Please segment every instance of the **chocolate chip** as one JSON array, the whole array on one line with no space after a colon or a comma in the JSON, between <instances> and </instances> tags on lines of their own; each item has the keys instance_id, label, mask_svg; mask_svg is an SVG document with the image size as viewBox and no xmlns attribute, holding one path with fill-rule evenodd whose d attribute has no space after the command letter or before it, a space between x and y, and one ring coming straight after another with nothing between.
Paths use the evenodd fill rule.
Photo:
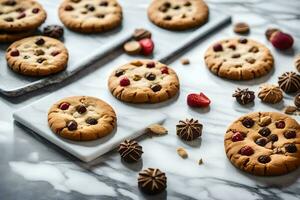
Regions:
<instances>
[{"instance_id":1,"label":"chocolate chip","mask_svg":"<svg viewBox=\"0 0 300 200\"><path fill-rule=\"evenodd\" d=\"M263 138L259 138L254 142L258 145L261 146L265 146L267 142L267 139Z\"/></svg>"},{"instance_id":2,"label":"chocolate chip","mask_svg":"<svg viewBox=\"0 0 300 200\"><path fill-rule=\"evenodd\" d=\"M218 44L213 45L213 50L216 52L223 51L223 48L221 44L220 43L216 43Z\"/></svg>"},{"instance_id":3,"label":"chocolate chip","mask_svg":"<svg viewBox=\"0 0 300 200\"><path fill-rule=\"evenodd\" d=\"M255 63L256 60L250 57L245 59L247 60L246 61L251 64Z\"/></svg>"},{"instance_id":4,"label":"chocolate chip","mask_svg":"<svg viewBox=\"0 0 300 200\"><path fill-rule=\"evenodd\" d=\"M46 41L42 38L40 38L36 40L35 44L38 45L43 45L45 42Z\"/></svg>"},{"instance_id":5,"label":"chocolate chip","mask_svg":"<svg viewBox=\"0 0 300 200\"><path fill-rule=\"evenodd\" d=\"M108 6L108 2L107 1L103 1L98 5L102 6L106 6L104 7Z\"/></svg>"},{"instance_id":6,"label":"chocolate chip","mask_svg":"<svg viewBox=\"0 0 300 200\"><path fill-rule=\"evenodd\" d=\"M21 13L25 11L25 8L21 7L16 9L17 12L21 12Z\"/></svg>"},{"instance_id":7,"label":"chocolate chip","mask_svg":"<svg viewBox=\"0 0 300 200\"><path fill-rule=\"evenodd\" d=\"M73 131L77 129L78 125L76 121L72 120L70 120L67 124L67 126L68 130Z\"/></svg>"},{"instance_id":8,"label":"chocolate chip","mask_svg":"<svg viewBox=\"0 0 300 200\"><path fill-rule=\"evenodd\" d=\"M36 14L41 10L38 8L34 8L33 10L32 8L32 13Z\"/></svg>"},{"instance_id":9,"label":"chocolate chip","mask_svg":"<svg viewBox=\"0 0 300 200\"><path fill-rule=\"evenodd\" d=\"M118 77L119 77L124 74L125 71L121 69L119 69L115 71L115 76Z\"/></svg>"},{"instance_id":10,"label":"chocolate chip","mask_svg":"<svg viewBox=\"0 0 300 200\"><path fill-rule=\"evenodd\" d=\"M254 121L250 118L247 118L243 119L242 123L246 128L250 128L254 125Z\"/></svg>"},{"instance_id":11,"label":"chocolate chip","mask_svg":"<svg viewBox=\"0 0 300 200\"><path fill-rule=\"evenodd\" d=\"M164 6L160 6L162 7L159 7L159 11L163 12L164 13L168 11L168 8Z\"/></svg>"},{"instance_id":12,"label":"chocolate chip","mask_svg":"<svg viewBox=\"0 0 300 200\"><path fill-rule=\"evenodd\" d=\"M85 113L87 110L85 106L81 105L80 105L76 107L77 112L81 114Z\"/></svg>"},{"instance_id":13,"label":"chocolate chip","mask_svg":"<svg viewBox=\"0 0 300 200\"><path fill-rule=\"evenodd\" d=\"M285 146L285 150L290 153L294 153L297 152L297 148L295 144L286 144Z\"/></svg>"},{"instance_id":14,"label":"chocolate chip","mask_svg":"<svg viewBox=\"0 0 300 200\"><path fill-rule=\"evenodd\" d=\"M19 51L18 50L15 50L11 51L10 55L14 57L16 57L20 55Z\"/></svg>"},{"instance_id":15,"label":"chocolate chip","mask_svg":"<svg viewBox=\"0 0 300 200\"><path fill-rule=\"evenodd\" d=\"M254 53L256 53L260 50L256 47L254 46L250 48L249 51L249 52Z\"/></svg>"},{"instance_id":16,"label":"chocolate chip","mask_svg":"<svg viewBox=\"0 0 300 200\"><path fill-rule=\"evenodd\" d=\"M188 0L185 4L184 2L184 6L189 7L187 6L191 6L191 4Z\"/></svg>"},{"instance_id":17,"label":"chocolate chip","mask_svg":"<svg viewBox=\"0 0 300 200\"><path fill-rule=\"evenodd\" d=\"M152 81L156 79L156 75L152 73L146 73L145 76L145 78Z\"/></svg>"},{"instance_id":18,"label":"chocolate chip","mask_svg":"<svg viewBox=\"0 0 300 200\"><path fill-rule=\"evenodd\" d=\"M78 3L82 0L70 0L74 3Z\"/></svg>"},{"instance_id":19,"label":"chocolate chip","mask_svg":"<svg viewBox=\"0 0 300 200\"><path fill-rule=\"evenodd\" d=\"M151 88L154 92L158 92L159 91L162 89L162 86L158 84L155 84L151 86Z\"/></svg>"},{"instance_id":20,"label":"chocolate chip","mask_svg":"<svg viewBox=\"0 0 300 200\"><path fill-rule=\"evenodd\" d=\"M97 14L96 17L99 18L104 18L106 16L103 14Z\"/></svg>"},{"instance_id":21,"label":"chocolate chip","mask_svg":"<svg viewBox=\"0 0 300 200\"><path fill-rule=\"evenodd\" d=\"M259 156L258 161L261 163L265 164L271 161L271 160L270 156L266 155L261 155L263 156Z\"/></svg>"},{"instance_id":22,"label":"chocolate chip","mask_svg":"<svg viewBox=\"0 0 300 200\"><path fill-rule=\"evenodd\" d=\"M97 119L90 117L89 116L86 120L86 123L92 125L94 125L98 123Z\"/></svg>"},{"instance_id":23,"label":"chocolate chip","mask_svg":"<svg viewBox=\"0 0 300 200\"><path fill-rule=\"evenodd\" d=\"M163 19L168 21L172 19L172 17L168 15L163 18Z\"/></svg>"},{"instance_id":24,"label":"chocolate chip","mask_svg":"<svg viewBox=\"0 0 300 200\"><path fill-rule=\"evenodd\" d=\"M227 47L233 50L236 50L236 46L234 45L230 45Z\"/></svg>"},{"instance_id":25,"label":"chocolate chip","mask_svg":"<svg viewBox=\"0 0 300 200\"><path fill-rule=\"evenodd\" d=\"M180 9L180 7L181 6L177 5L172 8L176 10Z\"/></svg>"},{"instance_id":26,"label":"chocolate chip","mask_svg":"<svg viewBox=\"0 0 300 200\"><path fill-rule=\"evenodd\" d=\"M34 54L37 56L44 55L46 53L41 49L37 49Z\"/></svg>"},{"instance_id":27,"label":"chocolate chip","mask_svg":"<svg viewBox=\"0 0 300 200\"><path fill-rule=\"evenodd\" d=\"M260 135L265 136L263 137L268 137L266 136L270 135L271 131L269 128L265 127L262 128L258 131Z\"/></svg>"},{"instance_id":28,"label":"chocolate chip","mask_svg":"<svg viewBox=\"0 0 300 200\"><path fill-rule=\"evenodd\" d=\"M232 55L232 58L239 58L241 55L238 53L236 53Z\"/></svg>"},{"instance_id":29,"label":"chocolate chip","mask_svg":"<svg viewBox=\"0 0 300 200\"><path fill-rule=\"evenodd\" d=\"M43 30L43 35L54 38L61 38L63 36L64 32L64 30L62 26L56 25L50 25L46 26Z\"/></svg>"},{"instance_id":30,"label":"chocolate chip","mask_svg":"<svg viewBox=\"0 0 300 200\"><path fill-rule=\"evenodd\" d=\"M8 22L13 22L15 20L11 17L7 17L3 19Z\"/></svg>"},{"instance_id":31,"label":"chocolate chip","mask_svg":"<svg viewBox=\"0 0 300 200\"><path fill-rule=\"evenodd\" d=\"M289 139L297 137L296 136L296 132L291 130L289 130L285 132L284 133L285 138Z\"/></svg>"},{"instance_id":32,"label":"chocolate chip","mask_svg":"<svg viewBox=\"0 0 300 200\"><path fill-rule=\"evenodd\" d=\"M150 62L146 64L146 67L149 68L154 68L155 67L155 63L154 62Z\"/></svg>"},{"instance_id":33,"label":"chocolate chip","mask_svg":"<svg viewBox=\"0 0 300 200\"><path fill-rule=\"evenodd\" d=\"M16 1L14 0L8 0L4 2L1 4L8 6L12 6L16 5Z\"/></svg>"},{"instance_id":34,"label":"chocolate chip","mask_svg":"<svg viewBox=\"0 0 300 200\"><path fill-rule=\"evenodd\" d=\"M162 5L165 7L170 8L171 7L171 3L167 2L166 2Z\"/></svg>"},{"instance_id":35,"label":"chocolate chip","mask_svg":"<svg viewBox=\"0 0 300 200\"><path fill-rule=\"evenodd\" d=\"M239 41L239 43L245 44L249 41L245 38L240 38Z\"/></svg>"},{"instance_id":36,"label":"chocolate chip","mask_svg":"<svg viewBox=\"0 0 300 200\"><path fill-rule=\"evenodd\" d=\"M272 140L270 141L274 142L278 141L278 136L274 134L272 134L268 136L269 140Z\"/></svg>"},{"instance_id":37,"label":"chocolate chip","mask_svg":"<svg viewBox=\"0 0 300 200\"><path fill-rule=\"evenodd\" d=\"M95 7L91 4L87 4L86 3L85 8L90 11L94 11L95 9Z\"/></svg>"},{"instance_id":38,"label":"chocolate chip","mask_svg":"<svg viewBox=\"0 0 300 200\"><path fill-rule=\"evenodd\" d=\"M21 13L17 18L17 19L21 19L25 17L27 15L25 13Z\"/></svg>"},{"instance_id":39,"label":"chocolate chip","mask_svg":"<svg viewBox=\"0 0 300 200\"><path fill-rule=\"evenodd\" d=\"M60 51L54 51L50 53L52 54L51 55L54 57L59 54L60 54Z\"/></svg>"},{"instance_id":40,"label":"chocolate chip","mask_svg":"<svg viewBox=\"0 0 300 200\"><path fill-rule=\"evenodd\" d=\"M74 8L70 5L66 5L64 9L67 11L72 11Z\"/></svg>"},{"instance_id":41,"label":"chocolate chip","mask_svg":"<svg viewBox=\"0 0 300 200\"><path fill-rule=\"evenodd\" d=\"M275 123L276 127L276 128L281 129L283 129L285 126L285 122L283 121L279 121Z\"/></svg>"},{"instance_id":42,"label":"chocolate chip","mask_svg":"<svg viewBox=\"0 0 300 200\"><path fill-rule=\"evenodd\" d=\"M38 63L42 63L47 59L43 58L38 58L37 61Z\"/></svg>"},{"instance_id":43,"label":"chocolate chip","mask_svg":"<svg viewBox=\"0 0 300 200\"><path fill-rule=\"evenodd\" d=\"M27 55L26 55L22 57L24 58L22 59L29 59L31 57Z\"/></svg>"}]
</instances>

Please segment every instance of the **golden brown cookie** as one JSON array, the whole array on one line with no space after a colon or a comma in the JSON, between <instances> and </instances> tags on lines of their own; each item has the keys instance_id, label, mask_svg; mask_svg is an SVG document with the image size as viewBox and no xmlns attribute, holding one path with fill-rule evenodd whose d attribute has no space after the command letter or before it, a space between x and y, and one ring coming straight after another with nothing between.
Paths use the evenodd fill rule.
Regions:
<instances>
[{"instance_id":1,"label":"golden brown cookie","mask_svg":"<svg viewBox=\"0 0 300 200\"><path fill-rule=\"evenodd\" d=\"M99 99L94 97L82 96L74 96L62 99L53 105L50 109L48 113L48 122L50 127L52 131L60 136L71 140L82 141L95 140L103 137L110 134L113 130L115 128L117 119L115 113L113 109L110 105L103 101Z\"/></svg>"},{"instance_id":2,"label":"golden brown cookie","mask_svg":"<svg viewBox=\"0 0 300 200\"><path fill-rule=\"evenodd\" d=\"M156 61L148 60L135 60L120 67L111 73L108 82L109 89L114 96L119 99L126 102L137 103L156 103L164 101L169 99L173 97L178 93L179 87L179 81L175 71L166 65Z\"/></svg>"},{"instance_id":3,"label":"golden brown cookie","mask_svg":"<svg viewBox=\"0 0 300 200\"><path fill-rule=\"evenodd\" d=\"M148 9L148 16L151 21L158 26L166 29L173 30L184 30L192 28L197 27L205 23L208 19L209 12L208 7L204 1L200 0L154 0L150 5Z\"/></svg>"},{"instance_id":4,"label":"golden brown cookie","mask_svg":"<svg viewBox=\"0 0 300 200\"><path fill-rule=\"evenodd\" d=\"M204 56L206 64L210 71L220 77L235 80L248 80L260 77L270 72L273 67L274 60L269 49L262 44L253 40L244 38L233 38L231 39L221 40L208 48Z\"/></svg>"},{"instance_id":5,"label":"golden brown cookie","mask_svg":"<svg viewBox=\"0 0 300 200\"><path fill-rule=\"evenodd\" d=\"M3 31L9 31L7 32L16 31L26 31L35 29L42 24L45 20L47 16L46 12L45 11L41 5L36 1L30 0L0 0L0 30Z\"/></svg>"},{"instance_id":6,"label":"golden brown cookie","mask_svg":"<svg viewBox=\"0 0 300 200\"><path fill-rule=\"evenodd\" d=\"M53 74L58 72L64 70L67 65L68 61L68 52L63 43L58 40L51 38L43 36L33 36L17 41L10 45L6 52L6 56L7 62L10 68L18 73L30 76L43 76Z\"/></svg>"},{"instance_id":7,"label":"golden brown cookie","mask_svg":"<svg viewBox=\"0 0 300 200\"><path fill-rule=\"evenodd\" d=\"M32 35L34 34L34 30L27 30L29 31L17 32L12 33L6 32L0 32L0 43L2 43L13 42L21 39Z\"/></svg>"},{"instance_id":8,"label":"golden brown cookie","mask_svg":"<svg viewBox=\"0 0 300 200\"><path fill-rule=\"evenodd\" d=\"M241 117L230 125L226 132L224 141L226 154L228 158L232 163L233 165L242 170L257 175L268 176L285 174L298 168L300 164L300 126L297 121L284 114L275 112L254 112Z\"/></svg>"},{"instance_id":9,"label":"golden brown cookie","mask_svg":"<svg viewBox=\"0 0 300 200\"><path fill-rule=\"evenodd\" d=\"M64 0L62 4L60 5L59 10L59 17L65 26L75 31L85 33L90 33L103 32L117 27L121 24L122 20L122 9L116 0Z\"/></svg>"}]
</instances>

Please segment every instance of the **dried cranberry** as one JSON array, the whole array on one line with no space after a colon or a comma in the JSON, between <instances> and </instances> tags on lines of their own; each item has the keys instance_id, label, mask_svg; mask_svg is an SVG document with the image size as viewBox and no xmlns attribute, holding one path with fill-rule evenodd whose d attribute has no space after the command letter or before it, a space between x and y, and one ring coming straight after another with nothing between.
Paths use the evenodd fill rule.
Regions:
<instances>
[{"instance_id":1,"label":"dried cranberry","mask_svg":"<svg viewBox=\"0 0 300 200\"><path fill-rule=\"evenodd\" d=\"M263 156L259 156L258 159L259 162L265 164L271 161L271 160L270 156L266 155L261 155Z\"/></svg>"},{"instance_id":2,"label":"dried cranberry","mask_svg":"<svg viewBox=\"0 0 300 200\"><path fill-rule=\"evenodd\" d=\"M268 137L266 136L270 135L271 131L269 128L265 127L261 128L258 132L259 134L265 137Z\"/></svg>"},{"instance_id":3,"label":"dried cranberry","mask_svg":"<svg viewBox=\"0 0 300 200\"><path fill-rule=\"evenodd\" d=\"M169 72L168 67L164 67L162 68L161 69L161 73L164 74L169 74Z\"/></svg>"},{"instance_id":4,"label":"dried cranberry","mask_svg":"<svg viewBox=\"0 0 300 200\"><path fill-rule=\"evenodd\" d=\"M155 67L155 63L154 62L150 62L146 64L146 67L149 68L154 68Z\"/></svg>"},{"instance_id":5,"label":"dried cranberry","mask_svg":"<svg viewBox=\"0 0 300 200\"><path fill-rule=\"evenodd\" d=\"M295 144L286 144L285 146L285 150L290 153L294 153L297 152L297 148Z\"/></svg>"},{"instance_id":6,"label":"dried cranberry","mask_svg":"<svg viewBox=\"0 0 300 200\"><path fill-rule=\"evenodd\" d=\"M126 77L122 78L120 81L120 85L122 86L126 86L130 85L130 80Z\"/></svg>"},{"instance_id":7,"label":"dried cranberry","mask_svg":"<svg viewBox=\"0 0 300 200\"><path fill-rule=\"evenodd\" d=\"M64 102L60 104L59 108L62 110L67 110L69 108L70 104L65 102Z\"/></svg>"},{"instance_id":8,"label":"dried cranberry","mask_svg":"<svg viewBox=\"0 0 300 200\"><path fill-rule=\"evenodd\" d=\"M251 128L254 124L254 121L250 118L246 118L242 120L242 124L247 128Z\"/></svg>"},{"instance_id":9,"label":"dried cranberry","mask_svg":"<svg viewBox=\"0 0 300 200\"><path fill-rule=\"evenodd\" d=\"M232 138L231 138L233 142L241 141L244 140L244 137L241 132L235 132L232 136Z\"/></svg>"},{"instance_id":10,"label":"dried cranberry","mask_svg":"<svg viewBox=\"0 0 300 200\"><path fill-rule=\"evenodd\" d=\"M285 138L289 139L297 137L296 136L296 132L291 130L289 130L284 133Z\"/></svg>"},{"instance_id":11,"label":"dried cranberry","mask_svg":"<svg viewBox=\"0 0 300 200\"><path fill-rule=\"evenodd\" d=\"M19 51L18 50L15 50L11 51L10 55L14 57L16 57L20 55Z\"/></svg>"},{"instance_id":12,"label":"dried cranberry","mask_svg":"<svg viewBox=\"0 0 300 200\"><path fill-rule=\"evenodd\" d=\"M281 129L283 129L285 126L285 122L283 121L279 121L275 123L276 127L276 128Z\"/></svg>"},{"instance_id":13,"label":"dried cranberry","mask_svg":"<svg viewBox=\"0 0 300 200\"><path fill-rule=\"evenodd\" d=\"M78 125L76 121L72 120L70 120L67 124L67 126L68 130L73 131L77 129Z\"/></svg>"},{"instance_id":14,"label":"dried cranberry","mask_svg":"<svg viewBox=\"0 0 300 200\"><path fill-rule=\"evenodd\" d=\"M85 113L87 110L85 106L81 105L80 105L76 107L77 112L81 114Z\"/></svg>"},{"instance_id":15,"label":"dried cranberry","mask_svg":"<svg viewBox=\"0 0 300 200\"><path fill-rule=\"evenodd\" d=\"M60 51L54 51L50 53L52 54L51 55L54 57L59 54L60 54Z\"/></svg>"},{"instance_id":16,"label":"dried cranberry","mask_svg":"<svg viewBox=\"0 0 300 200\"><path fill-rule=\"evenodd\" d=\"M218 44L213 45L213 50L216 51L214 52L223 51L223 48L221 44L220 43L216 43Z\"/></svg>"},{"instance_id":17,"label":"dried cranberry","mask_svg":"<svg viewBox=\"0 0 300 200\"><path fill-rule=\"evenodd\" d=\"M254 150L249 146L245 146L240 149L240 154L243 155L249 156L253 154L254 152Z\"/></svg>"}]
</instances>

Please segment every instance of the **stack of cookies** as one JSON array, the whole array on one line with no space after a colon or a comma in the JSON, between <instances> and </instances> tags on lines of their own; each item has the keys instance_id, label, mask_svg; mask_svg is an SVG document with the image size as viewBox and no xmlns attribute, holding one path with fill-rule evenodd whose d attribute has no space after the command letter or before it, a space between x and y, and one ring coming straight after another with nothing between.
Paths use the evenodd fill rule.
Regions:
<instances>
[{"instance_id":1,"label":"stack of cookies","mask_svg":"<svg viewBox=\"0 0 300 200\"><path fill-rule=\"evenodd\" d=\"M23 38L33 34L36 29L44 22L47 16L46 12L43 8L38 2L31 0L0 0L0 42L12 42Z\"/></svg>"}]
</instances>

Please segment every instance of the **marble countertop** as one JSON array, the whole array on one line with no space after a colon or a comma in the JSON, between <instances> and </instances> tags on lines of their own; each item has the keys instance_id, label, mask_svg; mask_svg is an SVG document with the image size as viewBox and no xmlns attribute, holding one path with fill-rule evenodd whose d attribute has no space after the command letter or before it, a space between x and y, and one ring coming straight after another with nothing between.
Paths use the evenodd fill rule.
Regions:
<instances>
[{"instance_id":1,"label":"marble countertop","mask_svg":"<svg viewBox=\"0 0 300 200\"><path fill-rule=\"evenodd\" d=\"M181 84L181 90L178 98L158 108L154 105L149 106L149 111L165 113L168 117L163 125L169 129L169 134L162 137L142 137L138 139L144 150L143 159L139 163L129 165L120 161L118 153L114 151L90 163L83 163L13 121L12 112L58 89L65 90L80 91L87 87L96 87L99 79L106 79L112 69L131 59L120 51L116 51L70 79L58 85L54 85L18 98L7 98L1 95L0 110L0 148L1 152L0 167L0 199L21 199L25 200L40 199L44 200L61 199L67 200L74 199L195 199L300 199L300 169L287 175L278 177L258 177L246 174L233 167L227 159L224 151L223 142L224 133L229 123L242 114L254 111L280 111L287 105L292 105L293 96L285 95L283 103L273 106L263 104L256 97L255 104L249 107L239 106L231 96L236 87L249 87L257 92L259 85L265 82L276 83L278 75L286 71L296 70L293 64L293 57L300 52L300 13L300 2L296 0L285 1L277 0L207 0L210 7L232 15L233 22L244 21L250 24L251 30L249 37L257 40L267 45L271 50L275 58L275 69L267 76L251 81L240 82L224 80L213 75L206 69L203 59L203 54L209 44L218 39L235 36L230 25L217 31L196 44L178 58L169 63L178 73ZM165 172L168 178L168 187L165 193L153 197L145 196L138 190L136 181L138 172L145 167L156 167ZM178 139L175 132L175 125L179 120L192 117L198 119L204 124L202 139L192 143L185 143ZM295 44L293 50L282 52L276 50L266 41L264 34L266 27L278 27L292 34L295 40ZM188 93L202 91L213 100L209 109L192 109L187 106L185 100ZM190 157L184 161L175 152L178 147L186 148ZM191 65L182 66L179 61L180 57L190 58ZM198 165L197 160L203 158L204 165Z\"/></svg>"}]
</instances>

